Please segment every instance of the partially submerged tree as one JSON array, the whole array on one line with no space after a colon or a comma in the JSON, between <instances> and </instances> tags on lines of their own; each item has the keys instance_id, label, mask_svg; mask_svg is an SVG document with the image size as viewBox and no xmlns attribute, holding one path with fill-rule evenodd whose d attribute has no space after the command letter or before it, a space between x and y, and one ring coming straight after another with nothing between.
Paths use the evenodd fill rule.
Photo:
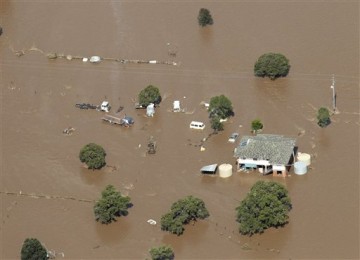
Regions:
<instances>
[{"instance_id":1,"label":"partially submerged tree","mask_svg":"<svg viewBox=\"0 0 360 260\"><path fill-rule=\"evenodd\" d=\"M211 127L214 131L216 134L216 132L224 130L224 126L222 122L221 122L219 117L213 117L210 119Z\"/></svg>"},{"instance_id":2,"label":"partially submerged tree","mask_svg":"<svg viewBox=\"0 0 360 260\"><path fill-rule=\"evenodd\" d=\"M48 259L47 252L44 246L42 246L42 245L38 239L34 238L26 238L24 242L21 251L21 260L44 260Z\"/></svg>"},{"instance_id":3,"label":"partially submerged tree","mask_svg":"<svg viewBox=\"0 0 360 260\"><path fill-rule=\"evenodd\" d=\"M213 23L213 19L211 15L209 10L205 8L201 8L199 11L198 18L198 22L200 26L204 27L208 25L212 25Z\"/></svg>"},{"instance_id":4,"label":"partially submerged tree","mask_svg":"<svg viewBox=\"0 0 360 260\"><path fill-rule=\"evenodd\" d=\"M155 247L154 247L150 249L150 253L152 260L170 260L174 259L174 254L173 249L169 246L167 246L163 245L165 246Z\"/></svg>"},{"instance_id":5,"label":"partially submerged tree","mask_svg":"<svg viewBox=\"0 0 360 260\"><path fill-rule=\"evenodd\" d=\"M161 221L161 229L170 232L174 234L180 235L183 233L184 229L183 225L187 224L192 221L197 221L197 219L204 219L208 217L209 213L205 206L205 203L200 199L192 196L188 196L183 199L179 200L171 205L171 211L162 216Z\"/></svg>"},{"instance_id":6,"label":"partially submerged tree","mask_svg":"<svg viewBox=\"0 0 360 260\"><path fill-rule=\"evenodd\" d=\"M210 118L217 117L220 119L225 119L229 117L234 115L232 104L230 100L225 96L223 95L219 95L221 96L216 96L211 98L210 100L209 107L208 109Z\"/></svg>"},{"instance_id":7,"label":"partially submerged tree","mask_svg":"<svg viewBox=\"0 0 360 260\"><path fill-rule=\"evenodd\" d=\"M254 69L255 76L262 77L268 77L273 80L274 80L279 77L283 77L287 76L290 69L290 66L289 61L283 54L277 53L267 53L262 55L261 55L255 64Z\"/></svg>"},{"instance_id":8,"label":"partially submerged tree","mask_svg":"<svg viewBox=\"0 0 360 260\"><path fill-rule=\"evenodd\" d=\"M116 220L117 217L124 216L128 216L128 208L132 206L130 201L130 197L126 196L122 196L120 192L116 191L115 187L109 184L102 192L102 196L100 200L95 203L94 208L94 212L96 221L100 222L103 224L108 224Z\"/></svg>"},{"instance_id":9,"label":"partially submerged tree","mask_svg":"<svg viewBox=\"0 0 360 260\"><path fill-rule=\"evenodd\" d=\"M106 153L104 149L101 146L94 143L90 143L86 145L80 150L79 157L81 162L85 163L88 167L90 169L99 169L106 165L105 159Z\"/></svg>"},{"instance_id":10,"label":"partially submerged tree","mask_svg":"<svg viewBox=\"0 0 360 260\"><path fill-rule=\"evenodd\" d=\"M328 109L324 107L321 107L318 111L317 117L318 121L318 125L323 128L327 126L331 123L330 117L330 113Z\"/></svg>"},{"instance_id":11,"label":"partially submerged tree","mask_svg":"<svg viewBox=\"0 0 360 260\"><path fill-rule=\"evenodd\" d=\"M258 119L254 119L256 120L253 120L251 124L251 128L252 132L256 133L260 131L263 127L263 126L262 122Z\"/></svg>"},{"instance_id":12,"label":"partially submerged tree","mask_svg":"<svg viewBox=\"0 0 360 260\"><path fill-rule=\"evenodd\" d=\"M151 85L149 85L141 91L138 96L139 104L146 107L147 106L151 103L158 105L161 101L162 99L158 87Z\"/></svg>"},{"instance_id":13,"label":"partially submerged tree","mask_svg":"<svg viewBox=\"0 0 360 260\"><path fill-rule=\"evenodd\" d=\"M288 214L292 207L288 192L283 185L273 182L259 181L255 183L246 197L236 209L237 213L237 220L240 224L239 230L241 234L250 236L256 233L261 233L268 228L282 226L288 223Z\"/></svg>"}]
</instances>

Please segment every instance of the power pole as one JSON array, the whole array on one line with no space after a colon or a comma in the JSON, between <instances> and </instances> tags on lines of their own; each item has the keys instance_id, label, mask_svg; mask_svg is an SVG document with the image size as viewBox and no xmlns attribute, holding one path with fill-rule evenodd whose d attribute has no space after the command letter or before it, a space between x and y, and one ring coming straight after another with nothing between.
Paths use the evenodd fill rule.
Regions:
<instances>
[{"instance_id":1,"label":"power pole","mask_svg":"<svg viewBox=\"0 0 360 260\"><path fill-rule=\"evenodd\" d=\"M332 97L333 111L335 114L336 110L336 98L335 83L335 78L333 73L332 78L332 84L330 88L332 89Z\"/></svg>"}]
</instances>

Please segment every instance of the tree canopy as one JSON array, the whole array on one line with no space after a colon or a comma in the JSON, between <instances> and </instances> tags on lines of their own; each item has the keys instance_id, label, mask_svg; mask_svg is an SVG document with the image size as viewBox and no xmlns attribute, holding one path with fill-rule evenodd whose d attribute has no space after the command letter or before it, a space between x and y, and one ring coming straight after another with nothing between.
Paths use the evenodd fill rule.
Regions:
<instances>
[{"instance_id":1,"label":"tree canopy","mask_svg":"<svg viewBox=\"0 0 360 260\"><path fill-rule=\"evenodd\" d=\"M263 128L263 124L262 123L259 119L256 119L252 121L251 126L252 131L256 132L255 133L257 132Z\"/></svg>"},{"instance_id":2,"label":"tree canopy","mask_svg":"<svg viewBox=\"0 0 360 260\"><path fill-rule=\"evenodd\" d=\"M209 10L205 8L201 8L199 11L198 18L198 22L200 26L204 27L208 25L212 25L213 23L213 19L211 15Z\"/></svg>"},{"instance_id":3,"label":"tree canopy","mask_svg":"<svg viewBox=\"0 0 360 260\"><path fill-rule=\"evenodd\" d=\"M106 165L105 159L106 153L104 149L101 146L94 143L90 143L86 145L80 150L79 157L81 162L85 163L88 167L90 169L99 169Z\"/></svg>"},{"instance_id":4,"label":"tree canopy","mask_svg":"<svg viewBox=\"0 0 360 260\"><path fill-rule=\"evenodd\" d=\"M170 260L174 259L174 254L173 249L169 246L162 246L158 247L154 247L150 249L150 253L152 260Z\"/></svg>"},{"instance_id":5,"label":"tree canopy","mask_svg":"<svg viewBox=\"0 0 360 260\"><path fill-rule=\"evenodd\" d=\"M158 87L152 85L148 85L147 87L142 90L141 91L138 96L139 101L140 105L144 106L148 106L151 102L152 103L156 105L160 103L162 99Z\"/></svg>"},{"instance_id":6,"label":"tree canopy","mask_svg":"<svg viewBox=\"0 0 360 260\"><path fill-rule=\"evenodd\" d=\"M240 206L236 208L237 212L237 220L240 224L239 230L241 234L248 235L252 235L256 233L261 233L268 228L282 226L288 223L288 214L292 207L288 192L283 185L271 181L267 182L263 181L259 181L255 183L246 197L240 204Z\"/></svg>"},{"instance_id":7,"label":"tree canopy","mask_svg":"<svg viewBox=\"0 0 360 260\"><path fill-rule=\"evenodd\" d=\"M279 77L283 77L287 76L288 72L289 72L290 68L289 60L282 54L278 53L267 53L262 55L261 55L255 64L254 69L255 76L262 77L266 77L266 76L273 80L274 80Z\"/></svg>"},{"instance_id":8,"label":"tree canopy","mask_svg":"<svg viewBox=\"0 0 360 260\"><path fill-rule=\"evenodd\" d=\"M321 107L318 111L317 117L318 121L318 125L323 128L327 126L331 123L330 114L329 110L327 108L323 107Z\"/></svg>"},{"instance_id":9,"label":"tree canopy","mask_svg":"<svg viewBox=\"0 0 360 260\"><path fill-rule=\"evenodd\" d=\"M209 213L205 206L205 203L200 199L192 196L188 196L183 199L179 200L171 205L171 211L162 216L161 221L161 229L179 235L183 233L184 229L183 225L187 224L191 221L195 221L198 219L204 219L208 217Z\"/></svg>"},{"instance_id":10,"label":"tree canopy","mask_svg":"<svg viewBox=\"0 0 360 260\"><path fill-rule=\"evenodd\" d=\"M94 208L95 219L103 224L108 224L114 221L116 221L116 217L124 216L128 216L128 208L132 206L130 201L130 197L126 196L122 196L120 192L116 191L115 187L109 184L102 192L102 196L100 200L95 203Z\"/></svg>"},{"instance_id":11,"label":"tree canopy","mask_svg":"<svg viewBox=\"0 0 360 260\"><path fill-rule=\"evenodd\" d=\"M216 96L211 98L210 100L209 107L208 109L210 118L217 117L220 119L225 119L230 116L234 115L232 104L230 100L225 96L223 95L219 95L221 96Z\"/></svg>"},{"instance_id":12,"label":"tree canopy","mask_svg":"<svg viewBox=\"0 0 360 260\"><path fill-rule=\"evenodd\" d=\"M47 252L44 246L42 246L42 245L38 239L34 238L26 238L24 242L21 251L21 260L44 260L48 259Z\"/></svg>"}]
</instances>

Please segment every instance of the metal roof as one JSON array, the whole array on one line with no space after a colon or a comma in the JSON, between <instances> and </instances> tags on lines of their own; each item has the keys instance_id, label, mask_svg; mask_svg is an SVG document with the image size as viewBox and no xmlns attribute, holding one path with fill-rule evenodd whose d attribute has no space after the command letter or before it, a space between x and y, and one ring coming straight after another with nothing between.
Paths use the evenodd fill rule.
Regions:
<instances>
[{"instance_id":1,"label":"metal roof","mask_svg":"<svg viewBox=\"0 0 360 260\"><path fill-rule=\"evenodd\" d=\"M289 161L294 149L296 140L292 138L285 137L281 135L259 134L255 136L243 136L234 154L234 156L238 158L263 160L267 160L272 164L286 165Z\"/></svg>"}]
</instances>

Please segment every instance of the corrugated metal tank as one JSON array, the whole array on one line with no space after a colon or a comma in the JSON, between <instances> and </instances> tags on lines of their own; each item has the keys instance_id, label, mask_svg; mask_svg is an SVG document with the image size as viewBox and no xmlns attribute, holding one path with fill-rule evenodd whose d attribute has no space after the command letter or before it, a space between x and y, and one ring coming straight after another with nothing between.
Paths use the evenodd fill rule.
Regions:
<instances>
[{"instance_id":1,"label":"corrugated metal tank","mask_svg":"<svg viewBox=\"0 0 360 260\"><path fill-rule=\"evenodd\" d=\"M232 176L232 165L230 164L221 164L218 169L219 169L219 176L223 178L226 178Z\"/></svg>"},{"instance_id":2,"label":"corrugated metal tank","mask_svg":"<svg viewBox=\"0 0 360 260\"><path fill-rule=\"evenodd\" d=\"M311 164L311 158L310 154L305 153L301 153L299 152L297 156L297 160L303 162L308 166Z\"/></svg>"},{"instance_id":3,"label":"corrugated metal tank","mask_svg":"<svg viewBox=\"0 0 360 260\"><path fill-rule=\"evenodd\" d=\"M295 174L299 175L303 175L307 173L307 166L305 162L297 161L299 162L295 162L294 166L294 170Z\"/></svg>"}]
</instances>

